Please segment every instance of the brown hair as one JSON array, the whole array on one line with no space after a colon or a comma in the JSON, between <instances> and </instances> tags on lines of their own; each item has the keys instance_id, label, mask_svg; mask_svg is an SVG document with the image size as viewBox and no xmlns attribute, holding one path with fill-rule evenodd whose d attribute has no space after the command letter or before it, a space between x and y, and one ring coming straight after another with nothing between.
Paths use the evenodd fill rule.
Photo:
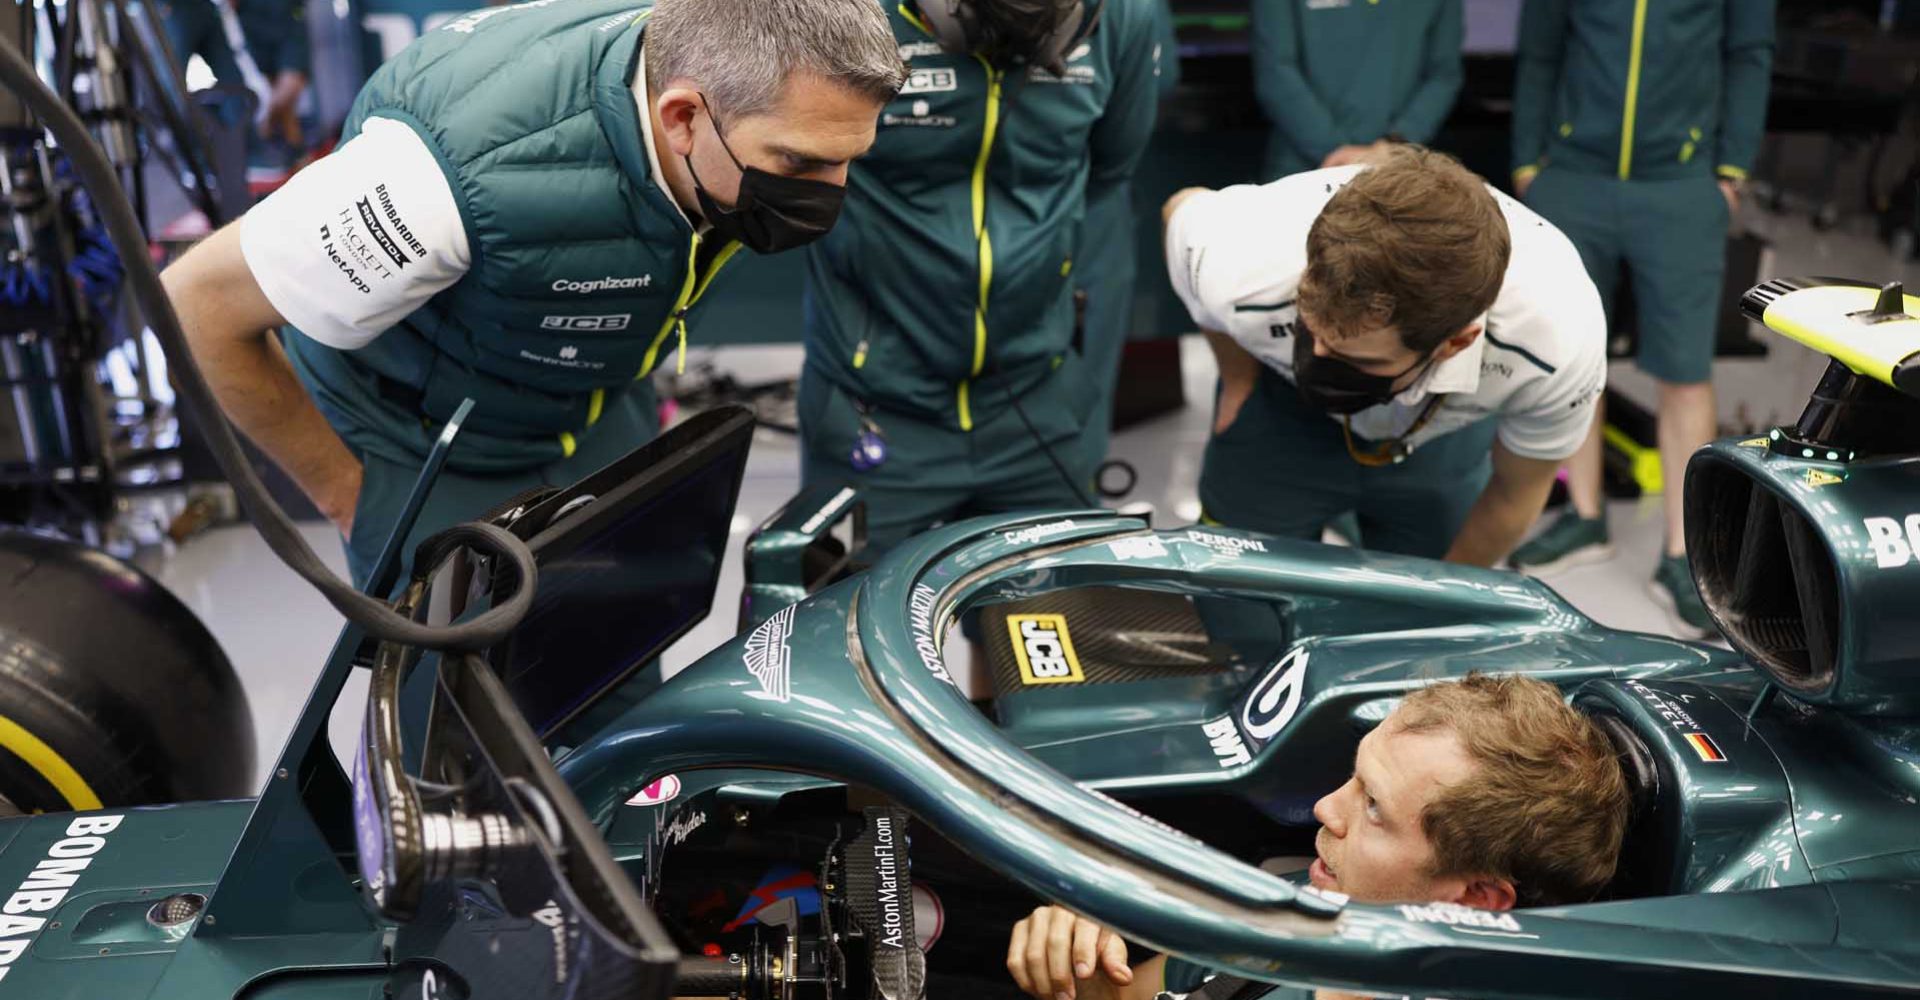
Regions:
<instances>
[{"instance_id":1,"label":"brown hair","mask_svg":"<svg viewBox=\"0 0 1920 1000\"><path fill-rule=\"evenodd\" d=\"M1482 180L1451 157L1416 145L1398 145L1386 151L1333 195L1309 230L1306 267L1297 291L1298 306L1335 337L1393 325L1408 348L1425 355L1492 307L1510 258L1510 236L1501 208Z\"/></svg>"},{"instance_id":2,"label":"brown hair","mask_svg":"<svg viewBox=\"0 0 1920 1000\"><path fill-rule=\"evenodd\" d=\"M1629 793L1612 743L1593 721L1566 703L1555 686L1529 677L1471 675L1463 680L1421 688L1407 695L1391 719L1405 732L1451 730L1476 766L1475 778L1448 787L1425 809L1421 824L1434 849L1436 875L1483 875L1511 879L1521 906L1555 905L1590 900L1613 876L1629 812Z\"/></svg>"}]
</instances>

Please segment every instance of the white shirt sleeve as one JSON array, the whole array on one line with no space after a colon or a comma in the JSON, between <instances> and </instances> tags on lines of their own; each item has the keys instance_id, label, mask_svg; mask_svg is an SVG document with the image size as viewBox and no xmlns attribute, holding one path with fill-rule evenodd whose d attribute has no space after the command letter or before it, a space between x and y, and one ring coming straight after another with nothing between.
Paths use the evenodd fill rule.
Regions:
<instances>
[{"instance_id":1,"label":"white shirt sleeve","mask_svg":"<svg viewBox=\"0 0 1920 1000\"><path fill-rule=\"evenodd\" d=\"M1582 339L1582 347L1552 374L1520 390L1502 412L1497 437L1508 450L1521 457L1557 461L1570 457L1584 441L1595 415L1597 403L1604 390L1607 375L1604 330Z\"/></svg>"},{"instance_id":2,"label":"white shirt sleeve","mask_svg":"<svg viewBox=\"0 0 1920 1000\"><path fill-rule=\"evenodd\" d=\"M1222 238L1230 234L1220 228L1219 221L1228 198L1226 191L1204 191L1188 196L1167 221L1165 236L1165 257L1172 287L1199 329L1225 333L1228 327L1225 315L1232 303L1223 297L1222 271L1239 248L1223 244Z\"/></svg>"},{"instance_id":3,"label":"white shirt sleeve","mask_svg":"<svg viewBox=\"0 0 1920 1000\"><path fill-rule=\"evenodd\" d=\"M346 351L361 348L464 275L471 265L469 242L452 187L427 143L410 127L394 119L369 118L357 136L297 174L288 183L252 208L241 220L241 247L247 265L271 303L287 321L320 343Z\"/></svg>"}]
</instances>

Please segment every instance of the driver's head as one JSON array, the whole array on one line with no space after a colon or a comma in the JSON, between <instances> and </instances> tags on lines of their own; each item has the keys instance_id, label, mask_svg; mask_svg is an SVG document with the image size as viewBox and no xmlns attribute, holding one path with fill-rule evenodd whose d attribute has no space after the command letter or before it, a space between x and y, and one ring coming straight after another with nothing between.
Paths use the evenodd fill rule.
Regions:
<instances>
[{"instance_id":1,"label":"driver's head","mask_svg":"<svg viewBox=\"0 0 1920 1000\"><path fill-rule=\"evenodd\" d=\"M1529 677L1477 675L1416 690L1359 745L1352 779L1316 804L1313 814L1322 824L1311 876L1316 887L1341 891L1363 902L1451 902L1492 910L1585 901L1607 883L1615 868L1629 808L1627 787L1610 741L1592 721L1565 703L1556 687Z\"/></svg>"},{"instance_id":2,"label":"driver's head","mask_svg":"<svg viewBox=\"0 0 1920 1000\"><path fill-rule=\"evenodd\" d=\"M682 208L759 250L782 249L821 235L832 223L851 162L873 145L879 112L905 82L907 72L885 12L874 0L657 0L644 30L646 86L662 171ZM723 218L738 208L742 219Z\"/></svg>"}]
</instances>

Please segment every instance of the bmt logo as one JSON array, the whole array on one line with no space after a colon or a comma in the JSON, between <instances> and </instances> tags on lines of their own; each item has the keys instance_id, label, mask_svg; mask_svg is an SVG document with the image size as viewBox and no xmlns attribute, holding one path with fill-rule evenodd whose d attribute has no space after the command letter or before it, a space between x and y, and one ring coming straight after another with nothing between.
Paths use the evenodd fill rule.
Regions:
<instances>
[{"instance_id":1,"label":"bmt logo","mask_svg":"<svg viewBox=\"0 0 1920 1000\"><path fill-rule=\"evenodd\" d=\"M1920 514L1909 514L1904 519L1904 525L1891 517L1868 517L1862 521L1879 568L1886 569L1905 567L1920 551Z\"/></svg>"},{"instance_id":2,"label":"bmt logo","mask_svg":"<svg viewBox=\"0 0 1920 1000\"><path fill-rule=\"evenodd\" d=\"M561 348L558 353L558 357L564 360L572 360L576 358L578 354L578 350L576 346L572 345L566 345Z\"/></svg>"},{"instance_id":3,"label":"bmt logo","mask_svg":"<svg viewBox=\"0 0 1920 1000\"><path fill-rule=\"evenodd\" d=\"M1009 615L1006 621L1024 685L1079 683L1086 679L1074 652L1064 615L1056 614Z\"/></svg>"}]
</instances>

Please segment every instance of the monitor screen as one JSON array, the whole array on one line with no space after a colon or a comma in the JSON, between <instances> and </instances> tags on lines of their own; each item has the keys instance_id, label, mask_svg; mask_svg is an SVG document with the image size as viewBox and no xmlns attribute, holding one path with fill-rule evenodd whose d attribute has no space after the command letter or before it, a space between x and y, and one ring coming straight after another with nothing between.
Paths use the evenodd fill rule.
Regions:
<instances>
[{"instance_id":1,"label":"monitor screen","mask_svg":"<svg viewBox=\"0 0 1920 1000\"><path fill-rule=\"evenodd\" d=\"M724 421L706 413L540 506L568 510L531 540L540 573L532 609L509 643L492 657L497 671L533 729L543 738L705 618L714 598L751 435L752 421L733 410Z\"/></svg>"}]
</instances>

